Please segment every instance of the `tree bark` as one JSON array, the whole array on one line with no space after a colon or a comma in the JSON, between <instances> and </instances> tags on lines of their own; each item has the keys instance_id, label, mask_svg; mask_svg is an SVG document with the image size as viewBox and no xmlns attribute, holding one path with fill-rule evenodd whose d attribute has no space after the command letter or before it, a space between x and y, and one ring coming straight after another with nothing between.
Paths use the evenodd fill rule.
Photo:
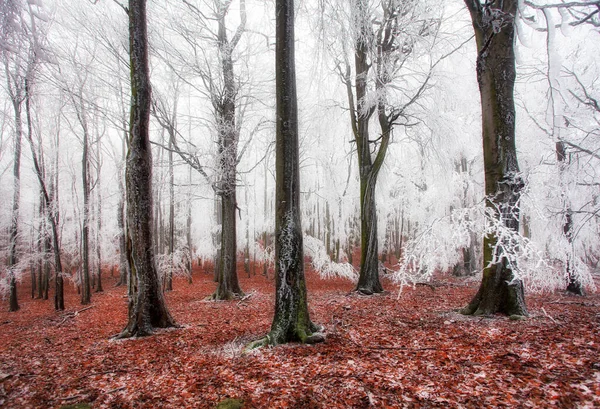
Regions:
<instances>
[{"instance_id":1,"label":"tree bark","mask_svg":"<svg viewBox=\"0 0 600 409\"><path fill-rule=\"evenodd\" d=\"M127 278L131 276L129 269L129 265L127 257L127 235L125 219L125 197L126 195L122 172L127 148L126 145L128 144L126 131L123 140L122 152L123 158L123 162L119 167L119 193L120 195L117 207L117 220L119 239L119 279L116 286L119 286L127 284ZM125 130L127 124L123 124Z\"/></svg>"},{"instance_id":2,"label":"tree bark","mask_svg":"<svg viewBox=\"0 0 600 409\"><path fill-rule=\"evenodd\" d=\"M563 175L567 164L567 159L566 148L564 142L560 141L555 144L557 158L563 191L563 196L565 199L565 216L563 226L563 233L569 244L572 250L573 238L573 222L571 205L564 189ZM567 286L566 289L569 293L582 296L584 292L583 286L578 276L576 276L573 270L573 254L570 249L565 262L565 270L567 282Z\"/></svg>"},{"instance_id":3,"label":"tree bark","mask_svg":"<svg viewBox=\"0 0 600 409\"><path fill-rule=\"evenodd\" d=\"M97 176L96 180L97 198L97 218L96 245L97 269L97 277L96 292L103 292L102 279L102 262L101 243L102 221L102 205L101 182L101 169L100 146L100 142L101 141L97 140L98 145L96 153L97 153Z\"/></svg>"},{"instance_id":4,"label":"tree bark","mask_svg":"<svg viewBox=\"0 0 600 409\"><path fill-rule=\"evenodd\" d=\"M20 181L21 144L23 129L21 113L22 105L22 95L17 90L16 93L11 92L11 96L15 119L14 149L13 164L13 198L9 239L8 276L9 274L9 311L14 312L20 309L18 302L16 277L14 269L17 263L17 245L19 225L20 197L20 189L21 191ZM7 78L12 78L10 77L7 67ZM12 89L9 82L8 88Z\"/></svg>"},{"instance_id":5,"label":"tree bark","mask_svg":"<svg viewBox=\"0 0 600 409\"><path fill-rule=\"evenodd\" d=\"M314 343L324 339L309 317L304 270L303 243L300 213L300 181L299 148L294 45L294 0L276 0L276 166L276 217L275 250L276 286L275 311L270 333L263 339L249 345L249 348L268 344L273 345L290 342Z\"/></svg>"},{"instance_id":6,"label":"tree bark","mask_svg":"<svg viewBox=\"0 0 600 409\"><path fill-rule=\"evenodd\" d=\"M237 232L236 219L237 199L236 194L237 158L239 134L235 121L237 89L234 70L232 53L242 32L245 28L245 12L242 12L242 21L231 43L227 37L225 19L229 5L222 4L218 21L218 43L223 79L223 93L215 104L219 137L220 171L220 180L217 186L217 192L221 197L221 216L222 216L220 265L217 288L212 297L217 300L226 300L243 295L237 275ZM245 6L242 1L241 6Z\"/></svg>"},{"instance_id":7,"label":"tree bark","mask_svg":"<svg viewBox=\"0 0 600 409\"><path fill-rule=\"evenodd\" d=\"M84 108L83 95L80 95L80 102L78 114L83 130L82 168L83 200L83 218L82 233L81 237L82 241L82 262L81 303L84 305L89 304L91 300L90 267L89 258L89 238L90 206L90 191L89 158L89 133L87 124L86 115Z\"/></svg>"},{"instance_id":8,"label":"tree bark","mask_svg":"<svg viewBox=\"0 0 600 409\"><path fill-rule=\"evenodd\" d=\"M352 99L350 108L352 117L354 135L356 140L359 166L360 193L361 245L361 257L359 279L356 288L358 292L369 295L383 292L383 288L380 282L379 275L378 245L377 232L377 217L375 197L375 190L379 168L381 166L375 166L372 159L369 141L369 121L375 111L374 107L363 108L367 94L367 77L371 66L368 56L367 34L363 33L360 39L356 40L355 47L355 53L356 109ZM360 2L358 3L364 8L368 7ZM349 77L347 85L348 87L350 83ZM349 92L351 96L351 88Z\"/></svg>"},{"instance_id":9,"label":"tree bark","mask_svg":"<svg viewBox=\"0 0 600 409\"><path fill-rule=\"evenodd\" d=\"M482 114L482 131L485 177L485 192L487 196L487 206L505 227L519 232L519 201L523 184L519 171L516 150L515 133L514 85L516 76L514 46L515 36L515 19L518 4L517 0L507 0L501 3L501 9L497 9L492 5L483 5L477 0L464 0L471 14L478 49L477 66L477 77L480 91ZM523 281L517 278L502 253L502 244L494 234L484 237L483 262L483 277L479 290L468 306L463 309L463 314L488 315L500 312L509 315L528 315L525 303ZM493 259L499 260L492 264Z\"/></svg>"},{"instance_id":10,"label":"tree bark","mask_svg":"<svg viewBox=\"0 0 600 409\"><path fill-rule=\"evenodd\" d=\"M131 102L129 148L126 161L126 174L128 250L128 259L132 276L130 280L132 293L129 299L128 323L117 338L150 335L154 329L172 327L176 325L165 304L155 263L152 233L153 202L152 197L152 155L149 137L149 121L151 97L146 14L146 0L129 0L128 14L129 18L130 59L131 73Z\"/></svg>"}]
</instances>

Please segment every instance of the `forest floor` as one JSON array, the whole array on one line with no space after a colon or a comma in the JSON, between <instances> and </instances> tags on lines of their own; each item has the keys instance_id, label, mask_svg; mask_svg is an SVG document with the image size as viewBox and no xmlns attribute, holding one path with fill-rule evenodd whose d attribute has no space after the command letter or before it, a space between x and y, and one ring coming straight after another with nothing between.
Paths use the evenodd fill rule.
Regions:
<instances>
[{"instance_id":1,"label":"forest floor","mask_svg":"<svg viewBox=\"0 0 600 409\"><path fill-rule=\"evenodd\" d=\"M243 400L245 408L306 408L529 407L600 408L600 294L576 297L560 293L526 296L531 317L523 321L512 321L503 316L470 318L453 312L467 303L477 289L478 281L439 276L429 286L405 287L400 294L397 287L384 279L387 294L367 297L351 293L352 283L341 279L321 280L315 272L307 272L311 319L326 327L327 342L315 345L290 344L241 354L243 346L268 332L273 312L274 282L260 275L247 277L241 268L241 286L251 296L243 301L217 302L205 300L216 288L209 275L196 270L192 284L176 278L173 291L165 295L171 312L182 328L160 331L151 337L118 341L109 339L125 326L127 306L126 287L114 287L106 277L104 293L94 293L91 308L84 310L72 285L66 285L66 311L54 312L52 300L28 299L26 284L20 287L21 310L15 313L0 312L0 408L55 408L87 402L92 408L213 408L227 397Z\"/></svg>"}]
</instances>

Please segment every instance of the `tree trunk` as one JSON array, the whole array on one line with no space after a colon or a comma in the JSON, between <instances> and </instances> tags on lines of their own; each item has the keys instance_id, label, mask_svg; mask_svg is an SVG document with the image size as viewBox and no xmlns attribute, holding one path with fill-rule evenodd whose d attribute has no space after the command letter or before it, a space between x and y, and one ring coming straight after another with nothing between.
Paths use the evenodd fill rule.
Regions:
<instances>
[{"instance_id":1,"label":"tree trunk","mask_svg":"<svg viewBox=\"0 0 600 409\"><path fill-rule=\"evenodd\" d=\"M83 200L83 214L82 239L82 263L81 302L83 305L91 303L91 292L89 260L89 231L90 209L90 186L89 163L89 138L87 124L83 110L83 100L81 107L80 118L83 128L83 142L82 165Z\"/></svg>"},{"instance_id":2,"label":"tree trunk","mask_svg":"<svg viewBox=\"0 0 600 409\"><path fill-rule=\"evenodd\" d=\"M188 277L188 283L191 284L192 282L192 269L193 265L192 260L193 260L192 241L191 234L192 228L192 197L191 193L192 177L192 169L190 166L189 171L189 183L187 203L186 228L186 237L188 257L187 263Z\"/></svg>"},{"instance_id":3,"label":"tree trunk","mask_svg":"<svg viewBox=\"0 0 600 409\"><path fill-rule=\"evenodd\" d=\"M236 203L235 194L221 195L222 211L221 262L217 289L212 297L217 300L228 300L243 295L243 293L239 285L236 266L237 247L235 231L236 231Z\"/></svg>"},{"instance_id":4,"label":"tree trunk","mask_svg":"<svg viewBox=\"0 0 600 409\"><path fill-rule=\"evenodd\" d=\"M127 133L124 131L122 146L122 155L123 161L119 166L119 179L118 183L119 191L119 199L117 209L117 220L119 243L119 279L116 286L119 286L127 284L127 278L131 276L131 272L129 270L129 265L127 257L127 235L125 219L125 205L126 195L122 171L123 171L123 165L125 161L128 141ZM127 125L123 123L124 130Z\"/></svg>"},{"instance_id":5,"label":"tree trunk","mask_svg":"<svg viewBox=\"0 0 600 409\"><path fill-rule=\"evenodd\" d=\"M375 111L375 107L363 108L366 103L368 73L371 67L368 50L370 34L367 27L369 23L362 21L368 14L367 5L361 0L356 3L361 33L355 41L354 51L356 99L354 99L350 77L350 67L347 67L345 82L347 90L353 132L356 142L359 167L360 193L361 243L361 259L359 276L356 291L367 295L384 292L379 277L378 245L377 234L377 218L375 198L375 189L379 170L383 160L382 154L383 142L379 150L376 160L372 160L369 137L369 121ZM390 136L382 134L382 139Z\"/></svg>"},{"instance_id":6,"label":"tree trunk","mask_svg":"<svg viewBox=\"0 0 600 409\"><path fill-rule=\"evenodd\" d=\"M175 193L173 161L173 138L169 137L168 165L169 169L169 220L168 243L168 252L170 260L168 272L166 272L165 287L165 291L173 291L173 274L174 262L175 240ZM175 111L173 117L177 116Z\"/></svg>"},{"instance_id":7,"label":"tree trunk","mask_svg":"<svg viewBox=\"0 0 600 409\"><path fill-rule=\"evenodd\" d=\"M100 162L101 164L100 155L100 143L101 142L97 141L98 145L97 156L97 163L98 169L96 182L97 196L97 217L96 246L97 268L97 279L96 292L103 292L102 281L102 263L101 242L102 220L102 207L101 184L100 174L101 169Z\"/></svg>"},{"instance_id":8,"label":"tree trunk","mask_svg":"<svg viewBox=\"0 0 600 409\"><path fill-rule=\"evenodd\" d=\"M20 181L21 144L23 129L21 114L22 102L21 95L12 96L15 119L15 129L13 167L13 198L9 239L8 275L9 279L9 311L13 312L19 310L16 276L14 270L17 263L17 245L19 222L20 200L20 189L21 191Z\"/></svg>"},{"instance_id":9,"label":"tree trunk","mask_svg":"<svg viewBox=\"0 0 600 409\"><path fill-rule=\"evenodd\" d=\"M117 208L117 219L119 239L119 279L116 285L117 286L125 285L127 282L127 277L129 277L129 266L127 260L127 256L126 237L127 233L125 228L124 213L125 208L124 197L120 197ZM123 196L125 193L123 190Z\"/></svg>"},{"instance_id":10,"label":"tree trunk","mask_svg":"<svg viewBox=\"0 0 600 409\"><path fill-rule=\"evenodd\" d=\"M218 278L218 286L212 297L217 300L227 300L244 294L239 285L237 273L237 246L236 213L237 206L236 189L237 146L239 137L235 119L237 87L234 72L232 52L237 41L234 37L231 43L228 41L225 23L227 8L220 10L218 22L218 42L223 79L223 93L216 108L219 136L220 172L220 182L217 186L217 192L221 197L221 214L222 218L221 239L221 262ZM242 31L244 22L241 23Z\"/></svg>"},{"instance_id":11,"label":"tree trunk","mask_svg":"<svg viewBox=\"0 0 600 409\"><path fill-rule=\"evenodd\" d=\"M60 244L58 236L58 210L54 207L56 186L51 186L50 194L47 189L43 174L33 142L33 134L31 117L30 98L30 91L28 81L26 81L25 90L25 98L27 122L27 137L30 145L35 172L38 179L44 200L45 207L47 211L47 218L50 223L52 236L52 243L54 250L55 280L55 295L54 300L55 310L64 310L64 293L63 276L60 249ZM47 298L47 284L46 290L45 298ZM47 243L47 249L51 244ZM49 269L47 273L49 276Z\"/></svg>"},{"instance_id":12,"label":"tree trunk","mask_svg":"<svg viewBox=\"0 0 600 409\"><path fill-rule=\"evenodd\" d=\"M128 314L128 324L117 337L121 338L150 335L154 328L163 328L175 326L175 322L167 309L161 288L155 262L152 235L152 155L149 137L149 121L151 97L148 57L146 11L146 0L129 0L128 12L129 16L130 61L131 71L131 106L129 148L126 163L126 174L128 250L127 254L132 276L130 280L132 293L129 299Z\"/></svg>"},{"instance_id":13,"label":"tree trunk","mask_svg":"<svg viewBox=\"0 0 600 409\"><path fill-rule=\"evenodd\" d=\"M581 296L584 295L583 286L578 276L576 276L573 270L573 254L572 250L573 240L573 227L572 212L570 203L564 188L563 176L567 163L567 156L564 142L559 141L555 143L556 153L561 181L561 185L563 189L563 195L565 202L565 214L563 226L563 233L569 244L570 248L565 265L565 270L567 282L566 290L570 293Z\"/></svg>"},{"instance_id":14,"label":"tree trunk","mask_svg":"<svg viewBox=\"0 0 600 409\"><path fill-rule=\"evenodd\" d=\"M214 245L216 249L216 253L214 261L214 273L213 277L214 281L218 283L221 275L222 263L222 202L221 204L222 198L218 195L216 195L214 203L214 211L215 215L216 223L219 229L218 234L213 233L212 237Z\"/></svg>"},{"instance_id":15,"label":"tree trunk","mask_svg":"<svg viewBox=\"0 0 600 409\"><path fill-rule=\"evenodd\" d=\"M485 175L485 189L488 207L504 226L517 232L519 231L519 201L523 184L519 171L516 151L515 134L514 84L516 74L514 49L515 31L514 20L517 10L517 0L503 1L501 10L489 10L477 0L464 0L470 10L477 43L477 75L481 97L482 117L482 131ZM468 306L463 309L463 313L477 315L490 315L498 312L510 315L528 315L525 303L523 282L515 276L505 257L502 253L502 244L495 235L484 236L483 263L483 277L479 290ZM492 264L493 259L499 260Z\"/></svg>"},{"instance_id":16,"label":"tree trunk","mask_svg":"<svg viewBox=\"0 0 600 409\"><path fill-rule=\"evenodd\" d=\"M307 300L307 293L305 281L302 230L300 214L300 177L297 105L294 51L294 0L276 0L276 125L276 221L275 244L276 290L275 312L270 332L265 339L252 343L249 348L268 344L274 345L294 341L305 343L313 343L324 339L322 335L317 333L318 328L310 321Z\"/></svg>"}]
</instances>

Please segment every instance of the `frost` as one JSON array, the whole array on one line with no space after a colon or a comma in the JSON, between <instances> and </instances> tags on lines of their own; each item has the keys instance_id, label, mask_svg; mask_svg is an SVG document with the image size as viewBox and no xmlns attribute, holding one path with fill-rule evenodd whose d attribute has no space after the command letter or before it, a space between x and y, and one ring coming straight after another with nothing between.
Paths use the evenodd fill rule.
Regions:
<instances>
[{"instance_id":1,"label":"frost","mask_svg":"<svg viewBox=\"0 0 600 409\"><path fill-rule=\"evenodd\" d=\"M358 273L350 263L337 263L331 260L324 243L320 240L308 235L304 235L304 246L306 253L311 259L313 268L319 273L322 278L330 278L339 277L347 279L353 282L358 282Z\"/></svg>"},{"instance_id":2,"label":"frost","mask_svg":"<svg viewBox=\"0 0 600 409\"><path fill-rule=\"evenodd\" d=\"M570 24L570 15L567 9L560 7L562 8L558 8L558 10L561 16L561 23L560 27L562 34L566 37L570 37L573 32L574 27Z\"/></svg>"}]
</instances>

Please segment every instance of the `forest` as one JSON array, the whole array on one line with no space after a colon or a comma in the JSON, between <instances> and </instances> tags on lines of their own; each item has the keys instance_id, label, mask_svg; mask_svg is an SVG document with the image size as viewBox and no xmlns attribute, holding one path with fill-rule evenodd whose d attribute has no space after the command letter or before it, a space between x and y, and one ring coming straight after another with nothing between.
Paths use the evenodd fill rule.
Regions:
<instances>
[{"instance_id":1,"label":"forest","mask_svg":"<svg viewBox=\"0 0 600 409\"><path fill-rule=\"evenodd\" d=\"M600 0L159 0L0 0L1 111L0 115L0 239L0 408L300 408L539 407L590 408L600 406L600 197L600 69L599 62Z\"/></svg>"}]
</instances>

